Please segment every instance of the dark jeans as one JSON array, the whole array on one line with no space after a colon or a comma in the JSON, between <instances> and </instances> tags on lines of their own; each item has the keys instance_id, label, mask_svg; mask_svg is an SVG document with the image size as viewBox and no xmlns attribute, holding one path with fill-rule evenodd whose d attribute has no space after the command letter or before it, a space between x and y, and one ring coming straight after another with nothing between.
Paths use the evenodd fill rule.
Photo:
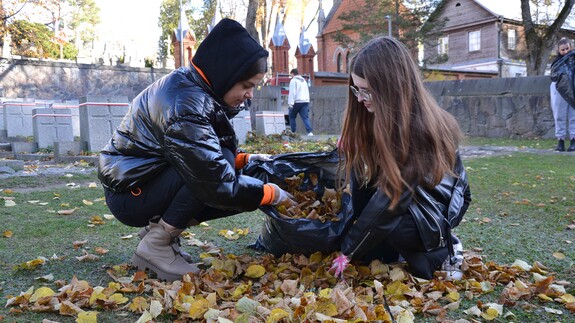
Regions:
<instances>
[{"instance_id":1,"label":"dark jeans","mask_svg":"<svg viewBox=\"0 0 575 323\"><path fill-rule=\"evenodd\" d=\"M308 133L312 132L312 129L308 114L309 110L309 103L294 103L293 107L289 109L288 113L289 117L289 121L291 130L294 134L296 131L296 119L298 112L301 117L307 132Z\"/></svg>"},{"instance_id":2,"label":"dark jeans","mask_svg":"<svg viewBox=\"0 0 575 323\"><path fill-rule=\"evenodd\" d=\"M435 271L439 269L448 256L448 251L447 246L428 251L425 250L413 217L409 214L405 214L397 227L384 241L365 256L362 260L367 263L374 259L379 259L385 263L390 263L398 261L397 260L400 253L408 264L408 270L417 277L427 279L431 279ZM454 235L451 242L456 243L459 241Z\"/></svg>"},{"instance_id":3,"label":"dark jeans","mask_svg":"<svg viewBox=\"0 0 575 323\"><path fill-rule=\"evenodd\" d=\"M142 227L148 225L151 219L160 218L172 226L183 229L191 225L214 219L234 215L240 211L218 209L205 205L202 200L195 199L180 175L173 167L169 167L156 177L130 192L115 193L105 189L106 203L114 216L124 224L135 227ZM234 154L223 147L224 155L230 164L234 165Z\"/></svg>"}]
</instances>

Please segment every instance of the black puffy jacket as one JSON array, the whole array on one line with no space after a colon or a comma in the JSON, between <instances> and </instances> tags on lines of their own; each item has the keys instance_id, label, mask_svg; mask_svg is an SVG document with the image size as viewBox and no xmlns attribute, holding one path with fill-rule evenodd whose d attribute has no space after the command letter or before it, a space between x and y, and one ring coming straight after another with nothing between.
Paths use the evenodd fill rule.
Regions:
<instances>
[{"instance_id":1,"label":"black puffy jacket","mask_svg":"<svg viewBox=\"0 0 575 323\"><path fill-rule=\"evenodd\" d=\"M237 174L233 166L229 164L222 154L222 146L235 153L237 148L237 138L229 119L240 111L221 104L214 100L215 95L196 70L192 67L178 69L160 79L139 94L133 101L131 107L109 142L101 152L99 159L98 176L104 187L115 192L124 192L135 188L154 177L168 167L174 167L197 198L212 207L242 211L249 211L257 209L263 196L263 182L254 178Z\"/></svg>"},{"instance_id":2,"label":"black puffy jacket","mask_svg":"<svg viewBox=\"0 0 575 323\"><path fill-rule=\"evenodd\" d=\"M347 233L342 237L341 252L351 258L361 258L368 252L382 243L397 227L401 221L402 217L412 213L418 226L421 219L415 213L422 210L413 203L415 199L422 197L417 195L419 187L415 190L416 195L407 189L401 196L398 205L393 209L389 209L391 200L384 192L369 185L360 185L354 178L351 183L353 209L356 220ZM422 239L427 249L432 249L444 246L448 240L446 232L440 232L457 226L466 212L471 200L471 196L466 173L461 160L458 154L454 172L458 177L446 175L439 184L431 190L424 190L428 195L435 205L428 208L437 210L437 225L432 232L423 232L429 239ZM425 208L425 203L419 203Z\"/></svg>"}]
</instances>

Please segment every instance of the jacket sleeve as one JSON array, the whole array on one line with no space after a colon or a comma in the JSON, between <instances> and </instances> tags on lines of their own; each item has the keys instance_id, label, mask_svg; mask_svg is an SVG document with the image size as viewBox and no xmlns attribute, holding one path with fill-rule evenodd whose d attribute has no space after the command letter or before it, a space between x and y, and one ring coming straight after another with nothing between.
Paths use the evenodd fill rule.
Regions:
<instances>
[{"instance_id":1,"label":"jacket sleeve","mask_svg":"<svg viewBox=\"0 0 575 323\"><path fill-rule=\"evenodd\" d=\"M293 106L295 101L296 91L297 91L296 86L296 82L294 78L292 78L289 84L288 101L288 106Z\"/></svg>"},{"instance_id":2,"label":"jacket sleeve","mask_svg":"<svg viewBox=\"0 0 575 323\"><path fill-rule=\"evenodd\" d=\"M165 137L166 156L185 180L187 185L196 197L213 207L243 211L249 211L257 209L263 197L263 182L255 178L236 174L234 167L223 156L218 136L212 126L208 115L191 114L182 117L168 127Z\"/></svg>"},{"instance_id":3,"label":"jacket sleeve","mask_svg":"<svg viewBox=\"0 0 575 323\"><path fill-rule=\"evenodd\" d=\"M361 205L353 204L354 211L361 210L354 223L342 239L341 248L341 252L351 258L359 257L363 257L370 249L384 241L389 234L394 231L401 220L401 215L408 212L408 207L413 195L410 191L406 190L401 196L398 205L393 210L389 210L390 200L381 190L376 190L374 194L367 201L365 205ZM357 187L357 183L352 182L352 196L360 191Z\"/></svg>"}]
</instances>

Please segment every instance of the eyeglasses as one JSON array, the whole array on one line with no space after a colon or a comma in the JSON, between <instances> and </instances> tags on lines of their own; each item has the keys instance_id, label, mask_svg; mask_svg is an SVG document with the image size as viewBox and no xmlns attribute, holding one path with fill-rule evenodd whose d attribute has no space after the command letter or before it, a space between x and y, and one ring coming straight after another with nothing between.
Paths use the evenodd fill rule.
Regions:
<instances>
[{"instance_id":1,"label":"eyeglasses","mask_svg":"<svg viewBox=\"0 0 575 323\"><path fill-rule=\"evenodd\" d=\"M355 87L356 86L350 86L350 88L353 94L359 99L363 98L363 99L367 101L371 101L372 100L372 96L370 92L364 89Z\"/></svg>"}]
</instances>

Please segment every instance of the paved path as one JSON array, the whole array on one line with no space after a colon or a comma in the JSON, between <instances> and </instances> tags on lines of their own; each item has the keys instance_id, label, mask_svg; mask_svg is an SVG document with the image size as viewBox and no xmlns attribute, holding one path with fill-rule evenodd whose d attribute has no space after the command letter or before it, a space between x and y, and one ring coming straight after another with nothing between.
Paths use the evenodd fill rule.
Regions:
<instances>
[{"instance_id":1,"label":"paved path","mask_svg":"<svg viewBox=\"0 0 575 323\"><path fill-rule=\"evenodd\" d=\"M0 179L18 176L22 177L47 176L62 176L67 175L70 179L70 183L74 181L74 174L91 174L96 171L96 167L74 163L68 164L57 164L52 161L26 161L24 169L11 173L0 174ZM496 156L507 155L515 153L528 153L552 155L565 154L571 155L575 157L575 152L556 152L551 149L547 150L527 148L523 148L511 146L461 146L460 150L462 158L467 160L469 159ZM329 136L314 136L314 138L304 138L304 140L326 140ZM1 184L0 189L2 189Z\"/></svg>"}]
</instances>

